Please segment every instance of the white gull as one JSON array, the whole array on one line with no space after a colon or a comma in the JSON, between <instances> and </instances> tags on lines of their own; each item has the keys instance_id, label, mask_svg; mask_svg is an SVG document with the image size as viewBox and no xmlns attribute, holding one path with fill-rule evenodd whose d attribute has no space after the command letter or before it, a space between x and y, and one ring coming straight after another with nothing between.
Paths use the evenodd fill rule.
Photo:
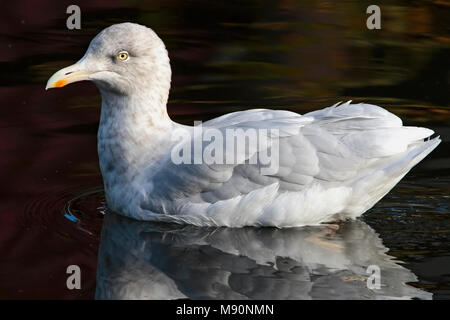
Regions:
<instances>
[{"instance_id":1,"label":"white gull","mask_svg":"<svg viewBox=\"0 0 450 320\"><path fill-rule=\"evenodd\" d=\"M91 80L97 85L103 98L98 136L98 151L107 204L110 209L126 216L141 220L187 223L199 226L227 226L231 227L260 226L293 227L356 218L368 210L394 187L404 175L434 149L440 142L439 137L428 139L434 131L424 128L403 126L401 119L381 107L362 103L357 104L343 103L302 115L288 111L257 109L231 113L203 123L203 127L224 132L228 129L276 129L276 134L271 132L269 141L278 141L278 170L270 174L264 174L262 162L251 163L250 159L267 151L272 145L239 151L234 164L174 163L172 154L173 149L183 143L191 145L191 139L174 140L173 132L184 132L187 137L194 137L194 127L181 125L170 120L166 109L171 79L171 71L168 53L161 39L148 27L131 23L123 23L110 26L101 32L92 40L86 53L77 63L57 72L48 80L47 88L60 87L76 81Z\"/></svg>"}]
</instances>

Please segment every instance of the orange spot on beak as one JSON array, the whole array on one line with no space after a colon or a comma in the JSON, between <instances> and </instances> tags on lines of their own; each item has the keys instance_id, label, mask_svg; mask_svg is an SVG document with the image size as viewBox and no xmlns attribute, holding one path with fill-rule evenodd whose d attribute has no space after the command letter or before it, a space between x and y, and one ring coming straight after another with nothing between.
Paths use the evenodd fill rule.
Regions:
<instances>
[{"instance_id":1,"label":"orange spot on beak","mask_svg":"<svg viewBox=\"0 0 450 320\"><path fill-rule=\"evenodd\" d=\"M63 79L64 80L59 80L54 83L54 87L64 87L67 83L67 81Z\"/></svg>"}]
</instances>

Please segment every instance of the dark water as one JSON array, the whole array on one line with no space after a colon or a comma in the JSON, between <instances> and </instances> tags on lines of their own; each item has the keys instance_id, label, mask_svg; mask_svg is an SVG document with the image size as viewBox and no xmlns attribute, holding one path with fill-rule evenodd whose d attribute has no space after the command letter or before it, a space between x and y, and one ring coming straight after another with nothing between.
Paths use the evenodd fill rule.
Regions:
<instances>
[{"instance_id":1,"label":"dark water","mask_svg":"<svg viewBox=\"0 0 450 320\"><path fill-rule=\"evenodd\" d=\"M279 1L249 1L244 4L230 1L158 1L144 2L122 1L81 1L82 30L68 31L65 26L66 10L71 1L42 1L32 7L27 1L2 2L0 44L0 94L1 174L0 195L0 299L27 298L85 299L114 297L199 298L364 298L408 297L450 299L450 163L449 148L450 122L449 97L450 5L449 1L381 2L382 30L370 31L365 26L367 1ZM83 54L91 38L104 27L121 21L134 21L152 27L167 44L173 68L173 86L168 107L172 119L185 123L208 119L227 112L257 107L292 110L303 113L349 99L378 104L403 118L405 124L429 127L441 135L443 142L434 152L408 174L396 188L359 221L344 223L338 231L326 228L214 230L140 223L109 214L105 216L96 148L100 98L94 84L79 83L60 90L44 91L46 81L53 72L78 60ZM383 287L378 291L368 290L365 284L367 266L373 264L381 266ZM66 289L66 267L74 263L82 269L82 290Z\"/></svg>"}]
</instances>

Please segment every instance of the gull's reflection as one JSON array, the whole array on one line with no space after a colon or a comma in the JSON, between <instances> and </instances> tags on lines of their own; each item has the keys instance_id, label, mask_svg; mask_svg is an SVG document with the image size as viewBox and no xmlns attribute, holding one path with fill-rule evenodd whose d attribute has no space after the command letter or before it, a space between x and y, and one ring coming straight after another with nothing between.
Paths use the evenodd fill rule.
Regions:
<instances>
[{"instance_id":1,"label":"gull's reflection","mask_svg":"<svg viewBox=\"0 0 450 320\"><path fill-rule=\"evenodd\" d=\"M374 231L364 222L358 221L343 223L338 231L325 227L293 228L289 229L257 228L232 229L228 228L202 228L133 221L111 213L105 216L98 260L96 299L177 299L181 298L204 299L377 299L394 298L407 299L411 298L430 299L431 294L406 284L418 280L412 272L401 266L386 254L387 249ZM377 265L381 270L381 289L368 289L366 279L371 275L366 272L369 265Z\"/></svg>"}]
</instances>

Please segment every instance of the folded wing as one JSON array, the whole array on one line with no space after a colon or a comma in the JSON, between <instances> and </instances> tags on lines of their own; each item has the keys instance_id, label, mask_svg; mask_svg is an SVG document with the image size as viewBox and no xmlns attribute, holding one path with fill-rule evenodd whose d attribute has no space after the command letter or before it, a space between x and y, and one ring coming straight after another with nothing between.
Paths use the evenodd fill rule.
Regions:
<instances>
[{"instance_id":1,"label":"folded wing","mask_svg":"<svg viewBox=\"0 0 450 320\"><path fill-rule=\"evenodd\" d=\"M237 154L234 163L206 164L174 164L169 157L161 168L153 177L153 182L158 185L153 191L146 209L155 212L183 215L185 211L192 215L192 210L212 210L210 205L215 205L215 210L220 205L235 206L235 210L249 208L242 206L245 198L260 202L269 204L279 195L284 193L301 192L313 186L319 186L324 189L340 186L350 186L358 181L365 175L369 175L388 166L392 157L406 153L414 145L423 143L423 139L433 134L433 130L413 127L404 127L400 118L377 106L368 104L351 104L347 102L309 113L302 116L293 112L260 109L231 113L204 123L204 129L212 128L222 133L224 146L227 141L227 131L240 132L237 136L244 139L248 129L265 131L269 144L264 145L252 144L247 141L245 150L235 150ZM268 173L263 170L268 165L261 162L261 155L267 156L270 150L272 157L276 157L277 168ZM203 142L203 150L211 141ZM193 146L193 140L183 142ZM274 149L277 142L278 150Z\"/></svg>"}]
</instances>

